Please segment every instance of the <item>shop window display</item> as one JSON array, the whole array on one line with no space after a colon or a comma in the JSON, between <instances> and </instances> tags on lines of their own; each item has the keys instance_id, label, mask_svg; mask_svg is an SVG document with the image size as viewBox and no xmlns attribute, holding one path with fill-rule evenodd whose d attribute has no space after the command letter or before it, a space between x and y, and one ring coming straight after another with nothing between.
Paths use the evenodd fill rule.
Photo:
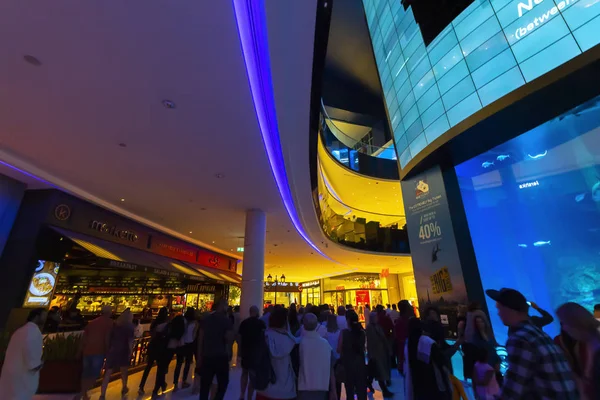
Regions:
<instances>
[{"instance_id":1,"label":"shop window display","mask_svg":"<svg viewBox=\"0 0 600 400\"><path fill-rule=\"evenodd\" d=\"M529 299L551 313L564 302L574 301L592 311L594 304L600 303L600 110L600 99L596 98L507 142L456 167L461 192L484 289L508 287L518 289ZM488 301L492 322L500 343L506 338L506 330L497 317L493 302ZM545 330L553 336L560 331L559 323L555 322Z\"/></svg>"}]
</instances>

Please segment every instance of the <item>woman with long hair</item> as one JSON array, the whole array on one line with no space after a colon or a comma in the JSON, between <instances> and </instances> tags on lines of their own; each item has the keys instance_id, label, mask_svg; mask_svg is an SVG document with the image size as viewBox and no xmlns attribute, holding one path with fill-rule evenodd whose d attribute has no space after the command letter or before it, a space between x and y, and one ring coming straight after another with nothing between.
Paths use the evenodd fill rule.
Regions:
<instances>
[{"instance_id":1,"label":"woman with long hair","mask_svg":"<svg viewBox=\"0 0 600 400\"><path fill-rule=\"evenodd\" d=\"M157 361L159 356L162 352L162 349L165 345L163 331L157 331L157 326L162 326L168 322L169 313L167 307L162 307L159 311L157 317L151 324L150 330L151 338L147 348L147 362L139 387L138 394L141 395L145 394L144 387L151 369Z\"/></svg>"},{"instance_id":2,"label":"woman with long hair","mask_svg":"<svg viewBox=\"0 0 600 400\"><path fill-rule=\"evenodd\" d=\"M293 307L290 307L288 315L289 327L291 334L295 336L300 329L301 324L300 323L298 316L297 310L294 303L293 303Z\"/></svg>"},{"instance_id":3,"label":"woman with long hair","mask_svg":"<svg viewBox=\"0 0 600 400\"><path fill-rule=\"evenodd\" d=\"M174 375L174 391L178 391L180 373L182 365L185 363L182 380L182 388L184 389L190 386L187 380L193 359L196 347L194 345L197 329L196 312L193 307L189 307L184 314L184 319L185 329L183 337L179 346L176 351L177 359Z\"/></svg>"},{"instance_id":4,"label":"woman with long hair","mask_svg":"<svg viewBox=\"0 0 600 400\"><path fill-rule=\"evenodd\" d=\"M409 319L409 330L406 349L405 384L405 396L407 400L428 400L432 399L441 400L448 400L452 399L453 391L449 373L445 367L445 360L443 355L434 340L423 334L422 322L416 318Z\"/></svg>"},{"instance_id":5,"label":"woman with long hair","mask_svg":"<svg viewBox=\"0 0 600 400\"><path fill-rule=\"evenodd\" d=\"M160 390L164 393L167 387L166 380L166 373L167 375L169 365L178 347L180 347L183 336L185 332L185 325L184 316L178 315L169 323L165 323L156 327L157 331L162 332L165 346L160 349L157 358L157 368L155 384L152 396L152 398L157 398Z\"/></svg>"},{"instance_id":6,"label":"woman with long hair","mask_svg":"<svg viewBox=\"0 0 600 400\"><path fill-rule=\"evenodd\" d=\"M114 370L120 370L121 375L122 387L121 395L124 396L130 391L127 386L128 378L128 369L130 362L133 349L135 328L133 324L133 315L128 308L118 318L112 331L109 344L109 349L106 357L105 366L105 371L101 389L100 400L104 400L111 375Z\"/></svg>"},{"instance_id":7,"label":"woman with long hair","mask_svg":"<svg viewBox=\"0 0 600 400\"><path fill-rule=\"evenodd\" d=\"M354 310L348 310L346 314L348 329L341 332L337 350L340 355L340 363L339 372L335 374L343 381L346 392L346 399L353 399L355 394L358 400L367 400L367 373L365 361L365 349L366 335L357 314Z\"/></svg>"},{"instance_id":8,"label":"woman with long hair","mask_svg":"<svg viewBox=\"0 0 600 400\"><path fill-rule=\"evenodd\" d=\"M391 366L390 362L391 358L392 350L385 332L378 320L383 317L376 312L372 312L369 317L369 322L366 329L369 370L369 386L372 388L371 380L376 379L379 383L384 398L388 398L393 397L393 393L389 391L387 384L391 379Z\"/></svg>"},{"instance_id":9,"label":"woman with long hair","mask_svg":"<svg viewBox=\"0 0 600 400\"><path fill-rule=\"evenodd\" d=\"M600 322L595 318L593 314L580 305L575 303L570 302L564 304L557 309L556 313L561 323L562 330L575 340L585 344L587 351L587 359L585 364L580 366L582 372L578 382L582 398L595 400L600 398Z\"/></svg>"}]
</instances>

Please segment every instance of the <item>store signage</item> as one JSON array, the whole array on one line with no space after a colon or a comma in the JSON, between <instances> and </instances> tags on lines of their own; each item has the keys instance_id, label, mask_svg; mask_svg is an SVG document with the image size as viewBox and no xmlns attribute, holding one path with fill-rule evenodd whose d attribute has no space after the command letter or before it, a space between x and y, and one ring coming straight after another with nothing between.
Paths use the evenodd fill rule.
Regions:
<instances>
[{"instance_id":1,"label":"store signage","mask_svg":"<svg viewBox=\"0 0 600 400\"><path fill-rule=\"evenodd\" d=\"M308 282L302 283L302 287L305 288L316 287L320 285L319 281L310 281L312 282Z\"/></svg>"},{"instance_id":2,"label":"store signage","mask_svg":"<svg viewBox=\"0 0 600 400\"><path fill-rule=\"evenodd\" d=\"M216 286L212 285L192 284L193 285L188 285L186 291L189 293L215 293L216 291Z\"/></svg>"},{"instance_id":3,"label":"store signage","mask_svg":"<svg viewBox=\"0 0 600 400\"><path fill-rule=\"evenodd\" d=\"M138 241L139 237L134 231L120 228L115 225L111 225L97 220L91 220L89 226L89 228L102 234L109 235L124 241L128 241L134 243Z\"/></svg>"},{"instance_id":4,"label":"store signage","mask_svg":"<svg viewBox=\"0 0 600 400\"><path fill-rule=\"evenodd\" d=\"M94 293L126 293L133 292L137 291L126 287L90 287L87 292Z\"/></svg>"},{"instance_id":5,"label":"store signage","mask_svg":"<svg viewBox=\"0 0 600 400\"><path fill-rule=\"evenodd\" d=\"M536 181L521 183L523 184L519 184L519 189L531 188L532 187L539 186L539 181L535 180Z\"/></svg>"},{"instance_id":6,"label":"store signage","mask_svg":"<svg viewBox=\"0 0 600 400\"><path fill-rule=\"evenodd\" d=\"M152 268L151 272L155 273L153 274L169 277L180 277L183 275L182 274L177 272L171 271L166 270L158 268Z\"/></svg>"},{"instance_id":7,"label":"store signage","mask_svg":"<svg viewBox=\"0 0 600 400\"><path fill-rule=\"evenodd\" d=\"M57 220L61 221L65 221L69 219L71 215L71 210L69 206L64 204L60 204L55 208L54 215Z\"/></svg>"},{"instance_id":8,"label":"store signage","mask_svg":"<svg viewBox=\"0 0 600 400\"><path fill-rule=\"evenodd\" d=\"M554 5L554 2L548 2L549 7L547 7L541 11L535 14L534 19L528 18L529 22L527 24L517 28L515 32L515 38L518 40L542 25L552 19L552 17L568 6L578 1L576 0L563 0ZM524 10L529 11L533 9L534 5L540 5L544 0L530 0L526 3L518 3L518 14L520 19L523 15Z\"/></svg>"},{"instance_id":9,"label":"store signage","mask_svg":"<svg viewBox=\"0 0 600 400\"><path fill-rule=\"evenodd\" d=\"M264 290L270 292L276 292L274 291L283 292L301 292L300 288L302 285L298 283L294 282L264 282Z\"/></svg>"},{"instance_id":10,"label":"store signage","mask_svg":"<svg viewBox=\"0 0 600 400\"><path fill-rule=\"evenodd\" d=\"M112 260L108 260L108 266L110 267L135 271L139 271L138 270L146 272L148 269L147 267L143 267L136 264L131 263Z\"/></svg>"},{"instance_id":11,"label":"store signage","mask_svg":"<svg viewBox=\"0 0 600 400\"><path fill-rule=\"evenodd\" d=\"M345 290L345 286L336 286L336 290L341 291Z\"/></svg>"},{"instance_id":12,"label":"store signage","mask_svg":"<svg viewBox=\"0 0 600 400\"><path fill-rule=\"evenodd\" d=\"M197 249L182 243L152 236L150 242L150 249L156 253L161 255L182 261L187 261L195 263L197 259Z\"/></svg>"}]
</instances>

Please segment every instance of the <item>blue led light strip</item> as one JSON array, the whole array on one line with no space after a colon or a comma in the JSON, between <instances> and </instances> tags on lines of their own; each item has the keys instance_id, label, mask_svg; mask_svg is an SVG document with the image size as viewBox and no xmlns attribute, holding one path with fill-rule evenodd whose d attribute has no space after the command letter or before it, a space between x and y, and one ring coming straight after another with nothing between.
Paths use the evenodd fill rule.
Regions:
<instances>
[{"instance_id":1,"label":"blue led light strip","mask_svg":"<svg viewBox=\"0 0 600 400\"><path fill-rule=\"evenodd\" d=\"M295 207L287 177L277 122L271 73L264 5L264 0L233 0L235 15L249 82L255 108L265 148L278 189L288 214L295 228L302 238L316 251L323 256L331 260L311 241L303 227Z\"/></svg>"}]
</instances>

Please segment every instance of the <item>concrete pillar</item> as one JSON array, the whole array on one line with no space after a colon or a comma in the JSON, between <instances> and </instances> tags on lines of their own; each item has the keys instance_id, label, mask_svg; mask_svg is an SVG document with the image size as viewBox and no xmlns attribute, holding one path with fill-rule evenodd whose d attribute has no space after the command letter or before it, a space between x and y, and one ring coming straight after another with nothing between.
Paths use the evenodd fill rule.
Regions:
<instances>
[{"instance_id":1,"label":"concrete pillar","mask_svg":"<svg viewBox=\"0 0 600 400\"><path fill-rule=\"evenodd\" d=\"M242 319L249 317L249 308L254 305L261 310L263 305L265 253L266 231L266 216L263 211L253 209L247 211L246 216L242 281L240 311Z\"/></svg>"}]
</instances>

